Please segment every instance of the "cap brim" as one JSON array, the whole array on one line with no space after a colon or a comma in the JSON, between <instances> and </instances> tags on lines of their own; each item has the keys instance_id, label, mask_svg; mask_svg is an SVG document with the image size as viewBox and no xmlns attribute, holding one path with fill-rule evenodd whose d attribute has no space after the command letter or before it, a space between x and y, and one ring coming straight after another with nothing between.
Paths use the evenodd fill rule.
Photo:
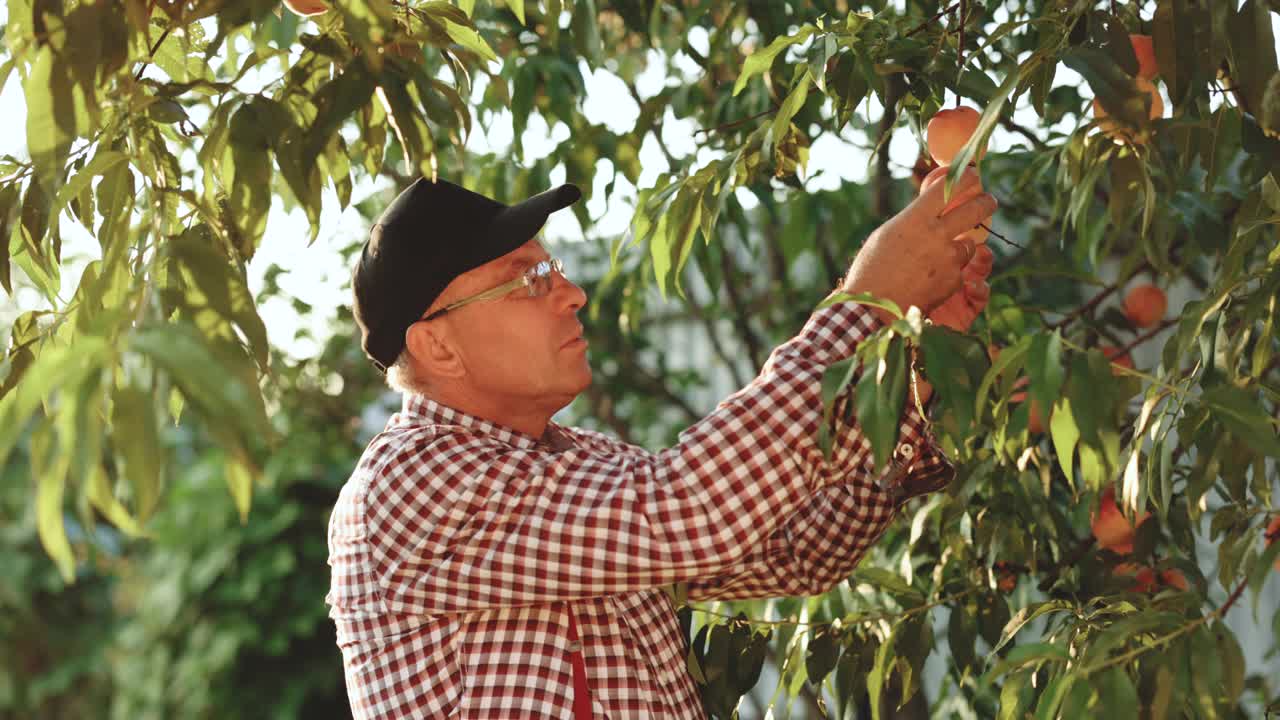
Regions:
<instances>
[{"instance_id":1,"label":"cap brim","mask_svg":"<svg viewBox=\"0 0 1280 720\"><path fill-rule=\"evenodd\" d=\"M533 238L545 224L550 214L570 206L582 198L582 193L576 185L565 184L534 196L520 203L508 207L499 212L489 226L488 234L491 241L506 249L500 255L516 248Z\"/></svg>"}]
</instances>

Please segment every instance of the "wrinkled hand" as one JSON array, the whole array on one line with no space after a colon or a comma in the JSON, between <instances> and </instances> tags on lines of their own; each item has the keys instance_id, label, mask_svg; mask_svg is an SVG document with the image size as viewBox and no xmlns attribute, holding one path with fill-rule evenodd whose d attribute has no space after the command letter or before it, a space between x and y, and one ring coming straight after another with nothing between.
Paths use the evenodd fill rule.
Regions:
<instances>
[{"instance_id":1,"label":"wrinkled hand","mask_svg":"<svg viewBox=\"0 0 1280 720\"><path fill-rule=\"evenodd\" d=\"M974 245L963 234L991 216L997 206L995 198L987 193L979 193L945 212L944 183L939 182L928 188L903 210L875 230L868 238L854 260L841 289L849 293L867 292L875 296L891 300L904 310L915 304L928 314L962 287L962 271L976 255ZM963 172L955 189L962 196L980 183L976 170L969 168ZM886 313L879 313L887 322L892 319Z\"/></svg>"},{"instance_id":2,"label":"wrinkled hand","mask_svg":"<svg viewBox=\"0 0 1280 720\"><path fill-rule=\"evenodd\" d=\"M965 266L961 272L962 286L926 315L935 323L961 332L966 332L985 308L990 296L990 288L986 281L992 269L994 257L992 252L985 244L977 245L975 255Z\"/></svg>"}]
</instances>

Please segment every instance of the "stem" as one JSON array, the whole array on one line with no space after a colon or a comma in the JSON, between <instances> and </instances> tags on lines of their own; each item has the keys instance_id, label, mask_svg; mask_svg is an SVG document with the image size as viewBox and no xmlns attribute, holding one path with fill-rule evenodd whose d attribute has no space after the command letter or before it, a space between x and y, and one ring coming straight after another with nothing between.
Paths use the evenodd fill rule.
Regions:
<instances>
[{"instance_id":1,"label":"stem","mask_svg":"<svg viewBox=\"0 0 1280 720\"><path fill-rule=\"evenodd\" d=\"M957 51L957 58L958 76L962 75L964 62L965 25L967 12L967 0L959 0L959 11L958 15L959 25L959 29ZM960 107L960 97L957 92L956 99L957 107Z\"/></svg>"},{"instance_id":2,"label":"stem","mask_svg":"<svg viewBox=\"0 0 1280 720\"><path fill-rule=\"evenodd\" d=\"M1158 638L1149 645L1135 649L1092 667L1083 670L1082 674L1086 676L1108 668L1126 663L1149 651L1160 647L1177 638L1190 632L1214 619L1219 619L1225 615L1239 598L1248 582L1246 577L1233 591L1226 601L1220 608L1189 623L1168 634Z\"/></svg>"},{"instance_id":3,"label":"stem","mask_svg":"<svg viewBox=\"0 0 1280 720\"><path fill-rule=\"evenodd\" d=\"M140 81L146 68L152 61L159 47L167 38L172 28L172 25L166 27L153 45L151 46L147 60L143 62L142 66L138 70L134 78L135 81Z\"/></svg>"},{"instance_id":4,"label":"stem","mask_svg":"<svg viewBox=\"0 0 1280 720\"><path fill-rule=\"evenodd\" d=\"M939 11L935 15L921 23L906 34L905 37L909 37L925 29L945 15L953 11L961 4L961 0L958 0L950 5Z\"/></svg>"},{"instance_id":5,"label":"stem","mask_svg":"<svg viewBox=\"0 0 1280 720\"><path fill-rule=\"evenodd\" d=\"M1118 350L1113 357L1118 358L1122 357L1138 346L1148 341L1169 327L1178 323L1181 318L1175 318L1164 321L1156 327L1132 341Z\"/></svg>"},{"instance_id":6,"label":"stem","mask_svg":"<svg viewBox=\"0 0 1280 720\"><path fill-rule=\"evenodd\" d=\"M1051 330L1062 328L1083 314L1091 311L1110 295L1119 289L1128 279L1115 283L1107 287L1084 304L1080 306L1056 323L1048 325L1046 329Z\"/></svg>"},{"instance_id":7,"label":"stem","mask_svg":"<svg viewBox=\"0 0 1280 720\"><path fill-rule=\"evenodd\" d=\"M1010 240L999 233L993 230L990 226L985 223L979 223L977 227L980 227L986 230L992 235L1008 244L1023 250L1028 248Z\"/></svg>"},{"instance_id":8,"label":"stem","mask_svg":"<svg viewBox=\"0 0 1280 720\"><path fill-rule=\"evenodd\" d=\"M695 135L698 133L705 133L709 135L712 133L724 131L777 112L780 106L774 106L769 109L741 119L727 123L708 129L700 129L695 131Z\"/></svg>"}]
</instances>

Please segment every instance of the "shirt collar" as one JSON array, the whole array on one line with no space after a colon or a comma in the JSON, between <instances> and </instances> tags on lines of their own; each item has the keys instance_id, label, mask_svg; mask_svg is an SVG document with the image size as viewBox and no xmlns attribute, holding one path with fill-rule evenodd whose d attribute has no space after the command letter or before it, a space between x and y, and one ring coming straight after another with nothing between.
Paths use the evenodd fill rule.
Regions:
<instances>
[{"instance_id":1,"label":"shirt collar","mask_svg":"<svg viewBox=\"0 0 1280 720\"><path fill-rule=\"evenodd\" d=\"M415 426L426 425L459 427L475 433L487 436L514 447L523 449L548 448L558 451L566 449L574 444L570 433L563 427L553 422L548 422L547 430L541 439L453 408L416 393L403 393L401 412L390 420L389 426Z\"/></svg>"}]
</instances>

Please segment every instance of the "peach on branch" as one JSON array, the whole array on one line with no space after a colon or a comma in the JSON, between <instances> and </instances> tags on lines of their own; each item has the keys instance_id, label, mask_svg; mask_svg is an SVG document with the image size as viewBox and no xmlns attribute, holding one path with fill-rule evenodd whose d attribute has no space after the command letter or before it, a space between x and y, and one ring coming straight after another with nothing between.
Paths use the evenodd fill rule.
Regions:
<instances>
[{"instance_id":1,"label":"peach on branch","mask_svg":"<svg viewBox=\"0 0 1280 720\"><path fill-rule=\"evenodd\" d=\"M1129 38L1139 65L1138 77L1147 80L1152 80L1158 73L1158 66L1154 51L1154 46L1152 37L1148 35L1136 34L1130 34Z\"/></svg>"},{"instance_id":2,"label":"peach on branch","mask_svg":"<svg viewBox=\"0 0 1280 720\"><path fill-rule=\"evenodd\" d=\"M1145 328L1153 326L1163 318L1167 309L1167 297L1163 290L1151 284L1143 284L1134 287L1128 292L1123 301L1123 312L1127 319L1137 328Z\"/></svg>"},{"instance_id":3,"label":"peach on branch","mask_svg":"<svg viewBox=\"0 0 1280 720\"><path fill-rule=\"evenodd\" d=\"M960 150L965 145L976 130L980 117L978 111L969 107L959 107L941 110L935 114L926 126L926 143L930 155L936 163L943 166L950 165ZM985 154L985 147L979 147L975 159L981 159Z\"/></svg>"},{"instance_id":4,"label":"peach on branch","mask_svg":"<svg viewBox=\"0 0 1280 720\"><path fill-rule=\"evenodd\" d=\"M1119 349L1109 345L1100 345L1099 349L1104 355L1114 366L1118 366L1134 370L1135 366L1128 353L1119 356ZM1119 375L1123 374L1113 367L1112 370L1112 375Z\"/></svg>"}]
</instances>

